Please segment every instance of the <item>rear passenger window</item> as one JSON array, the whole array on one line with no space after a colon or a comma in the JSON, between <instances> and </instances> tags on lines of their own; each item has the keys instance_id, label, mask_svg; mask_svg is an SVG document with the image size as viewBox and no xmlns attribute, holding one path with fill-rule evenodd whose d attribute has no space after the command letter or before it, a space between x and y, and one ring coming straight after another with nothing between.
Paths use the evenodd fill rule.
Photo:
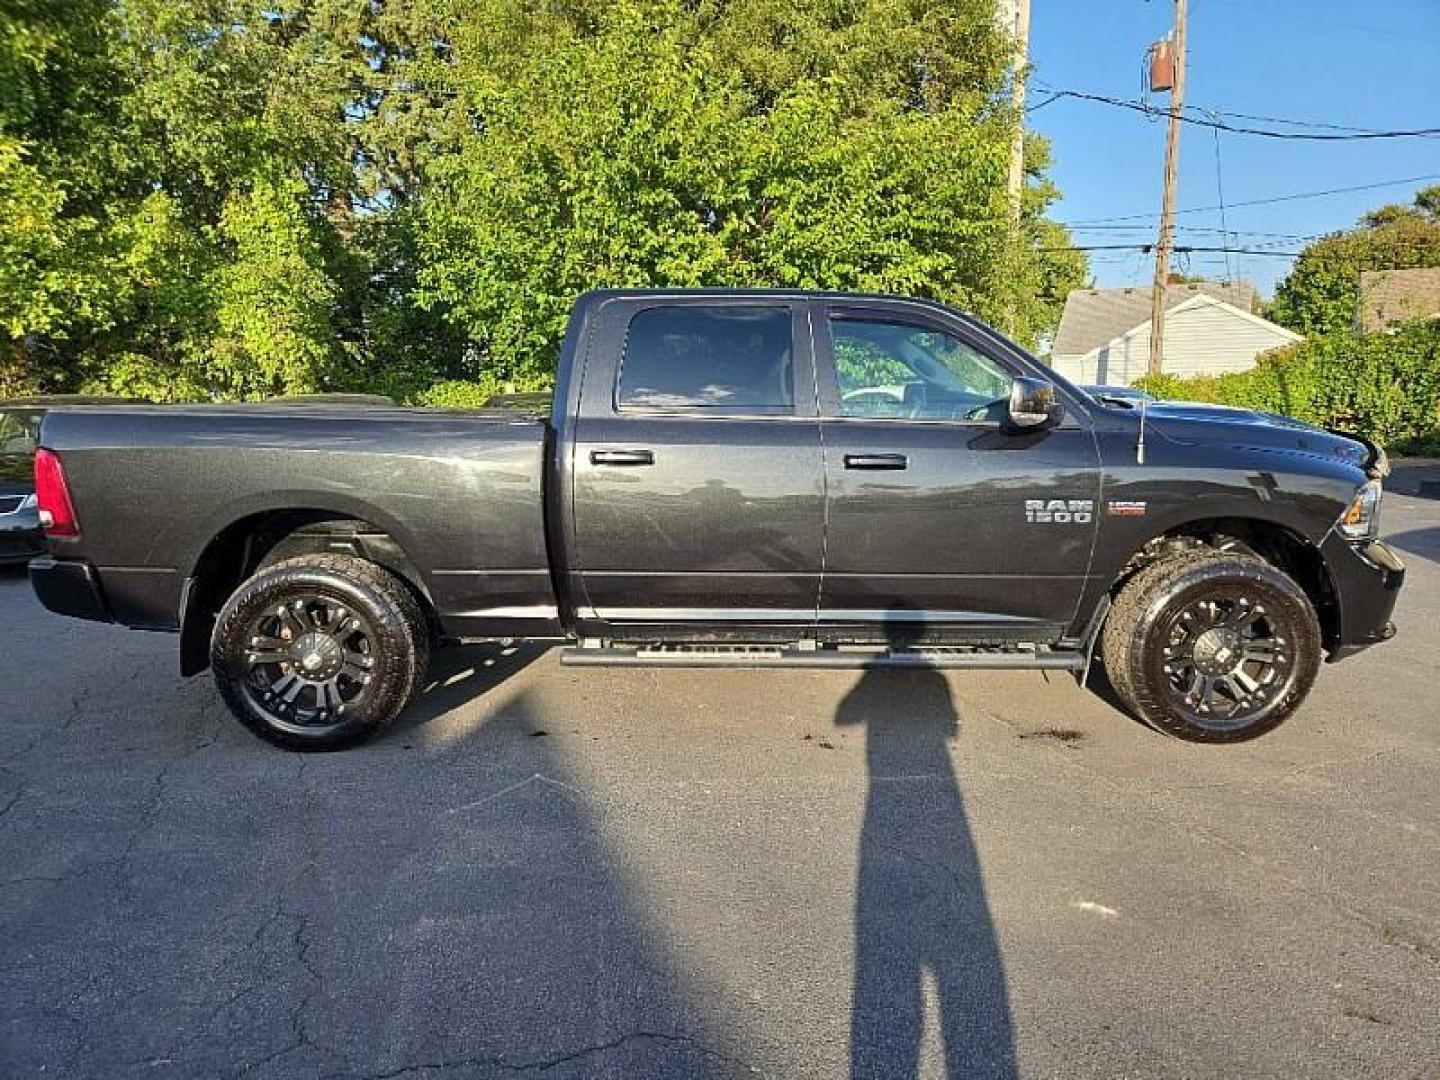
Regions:
<instances>
[{"instance_id":1,"label":"rear passenger window","mask_svg":"<svg viewBox=\"0 0 1440 1080\"><path fill-rule=\"evenodd\" d=\"M751 305L682 305L642 309L630 322L619 378L617 401L620 407L705 409L731 413L788 413L794 410L791 313L788 307Z\"/></svg>"}]
</instances>

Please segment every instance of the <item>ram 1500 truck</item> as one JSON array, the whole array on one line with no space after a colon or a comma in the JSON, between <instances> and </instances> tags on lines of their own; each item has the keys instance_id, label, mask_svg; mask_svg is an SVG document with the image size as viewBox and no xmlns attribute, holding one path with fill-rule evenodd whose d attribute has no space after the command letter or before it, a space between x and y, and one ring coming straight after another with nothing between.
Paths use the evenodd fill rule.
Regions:
<instances>
[{"instance_id":1,"label":"ram 1500 truck","mask_svg":"<svg viewBox=\"0 0 1440 1080\"><path fill-rule=\"evenodd\" d=\"M1095 653L1118 695L1144 721L1178 738L1228 743L1268 732L1300 706L1323 658L1338 659L1386 638L1404 567L1377 535L1384 454L1365 442L1277 417L1238 410L1094 399L979 322L933 301L801 291L592 291L577 302L564 340L551 412L449 411L345 404L102 408L48 415L35 468L49 555L30 564L34 590L53 612L179 633L182 674L210 669L235 716L263 738L293 749L340 748L384 730L420 684L431 644L503 639L564 641L563 662L583 664L1067 669L1084 678Z\"/></svg>"}]
</instances>

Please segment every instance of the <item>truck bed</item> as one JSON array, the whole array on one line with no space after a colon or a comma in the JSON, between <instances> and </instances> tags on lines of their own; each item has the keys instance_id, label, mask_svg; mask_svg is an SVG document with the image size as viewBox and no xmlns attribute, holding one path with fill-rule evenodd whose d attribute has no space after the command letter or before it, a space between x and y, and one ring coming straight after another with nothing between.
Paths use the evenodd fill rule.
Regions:
<instances>
[{"instance_id":1,"label":"truck bed","mask_svg":"<svg viewBox=\"0 0 1440 1080\"><path fill-rule=\"evenodd\" d=\"M278 507L323 519L349 518L391 538L418 571L447 636L487 637L495 625L542 634L554 627L557 609L548 566L543 496L548 423L533 411L420 409L342 404L258 404L183 406L114 406L48 414L40 442L60 454L81 517L79 538L51 540L56 556L90 560L104 584L104 602L114 620L138 627L173 630L178 624L187 585L203 557L229 536L246 532Z\"/></svg>"}]
</instances>

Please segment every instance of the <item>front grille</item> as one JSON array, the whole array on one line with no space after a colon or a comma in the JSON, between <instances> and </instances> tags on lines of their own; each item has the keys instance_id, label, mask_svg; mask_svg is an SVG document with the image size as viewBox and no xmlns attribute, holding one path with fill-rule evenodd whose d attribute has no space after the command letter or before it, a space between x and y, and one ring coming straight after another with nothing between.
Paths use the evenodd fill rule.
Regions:
<instances>
[{"instance_id":1,"label":"front grille","mask_svg":"<svg viewBox=\"0 0 1440 1080\"><path fill-rule=\"evenodd\" d=\"M8 514L18 510L25 498L24 496L0 496L0 515Z\"/></svg>"}]
</instances>

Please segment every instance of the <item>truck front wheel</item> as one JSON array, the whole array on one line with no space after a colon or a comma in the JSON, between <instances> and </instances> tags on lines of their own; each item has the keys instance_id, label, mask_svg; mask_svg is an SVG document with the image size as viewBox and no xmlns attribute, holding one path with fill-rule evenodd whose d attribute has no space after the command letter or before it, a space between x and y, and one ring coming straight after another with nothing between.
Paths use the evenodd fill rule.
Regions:
<instances>
[{"instance_id":1,"label":"truck front wheel","mask_svg":"<svg viewBox=\"0 0 1440 1080\"><path fill-rule=\"evenodd\" d=\"M288 559L261 569L237 589L219 613L212 638L211 659L218 688L228 707L246 727L265 740L293 750L331 750L352 746L383 731L402 710L423 676L428 654L428 637L423 614L406 584L386 569L361 559L337 555L312 555Z\"/></svg>"},{"instance_id":2,"label":"truck front wheel","mask_svg":"<svg viewBox=\"0 0 1440 1080\"><path fill-rule=\"evenodd\" d=\"M1299 707L1314 681L1323 648L1318 621L1307 595L1291 577L1259 557L1203 549L1163 559L1139 572L1120 591L1108 617L1102 640L1102 657L1113 687L1139 718L1162 732L1191 741L1216 743L1243 741L1272 731Z\"/></svg>"}]
</instances>

